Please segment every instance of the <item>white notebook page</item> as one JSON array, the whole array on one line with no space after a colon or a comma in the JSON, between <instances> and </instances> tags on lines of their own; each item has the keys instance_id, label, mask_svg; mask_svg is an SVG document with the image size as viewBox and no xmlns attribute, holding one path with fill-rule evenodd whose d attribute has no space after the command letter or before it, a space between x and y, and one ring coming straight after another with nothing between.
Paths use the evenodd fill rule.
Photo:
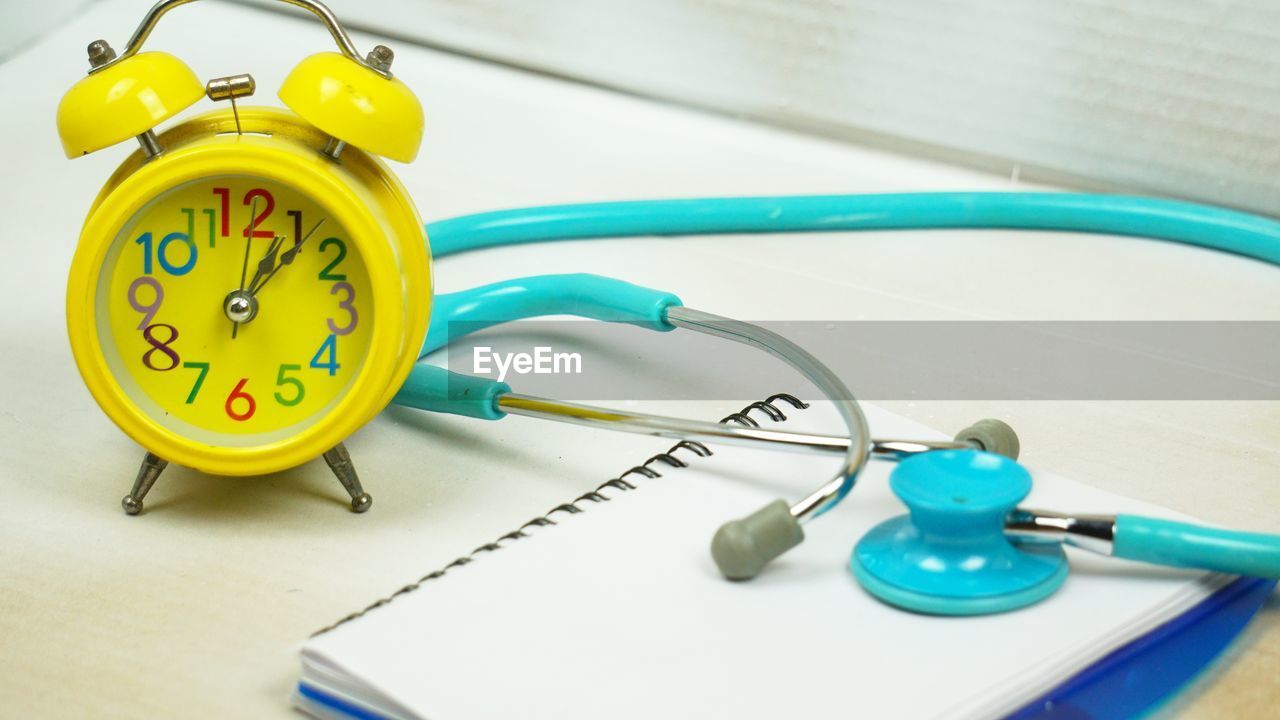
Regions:
<instances>
[{"instance_id":1,"label":"white notebook page","mask_svg":"<svg viewBox=\"0 0 1280 720\"><path fill-rule=\"evenodd\" d=\"M637 490L608 492L611 502L581 502L584 513L552 515L558 525L530 530L530 538L515 540L305 644L306 679L322 688L364 698L385 714L448 720L503 717L572 718L984 717L1011 711L1068 678L1115 647L1178 615L1219 586L1222 578L1071 552L1072 574L1062 589L1043 603L1012 613L974 618L941 618L908 613L879 603L859 587L846 567L853 544L870 526L905 511L886 486L891 463L872 461L853 494L837 509L806 527L807 540L748 583L730 583L720 578L706 549L717 526L781 496L793 500L824 480L837 464L834 458L717 447L711 459L680 452L692 467L667 470L657 480L629 476ZM1037 484L1026 505L1069 511L1171 513L1032 469ZM939 437L938 433L876 408L867 411L878 436ZM810 410L783 425L800 429L825 411ZM629 459L607 458L601 467L624 471Z\"/></svg>"}]
</instances>

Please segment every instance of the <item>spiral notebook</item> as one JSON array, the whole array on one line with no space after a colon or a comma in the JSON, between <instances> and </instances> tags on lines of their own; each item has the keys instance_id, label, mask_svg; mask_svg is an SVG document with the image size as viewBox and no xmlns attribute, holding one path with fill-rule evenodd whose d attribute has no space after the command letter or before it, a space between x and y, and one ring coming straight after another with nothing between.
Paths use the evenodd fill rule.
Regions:
<instances>
[{"instance_id":1,"label":"spiral notebook","mask_svg":"<svg viewBox=\"0 0 1280 720\"><path fill-rule=\"evenodd\" d=\"M795 498L831 474L838 458L778 453L681 443L636 465L602 457L622 473L541 516L513 525L511 532L321 630L304 645L296 706L323 718L571 718L999 717L1023 708L1120 648L1159 629L1214 595L1231 578L1141 565L1071 551L1072 576L1058 593L1035 606L1003 615L969 618L928 617L890 608L863 592L846 568L855 539L875 524L904 511L886 487L891 463L872 461L849 500L806 528L807 540L748 583L721 580L706 549L717 525L780 497ZM1029 505L1084 512L1174 513L1039 471ZM942 434L870 406L867 416L879 436L931 438ZM799 411L774 401L795 428L832 430L830 407ZM745 411L770 425L768 407Z\"/></svg>"}]
</instances>

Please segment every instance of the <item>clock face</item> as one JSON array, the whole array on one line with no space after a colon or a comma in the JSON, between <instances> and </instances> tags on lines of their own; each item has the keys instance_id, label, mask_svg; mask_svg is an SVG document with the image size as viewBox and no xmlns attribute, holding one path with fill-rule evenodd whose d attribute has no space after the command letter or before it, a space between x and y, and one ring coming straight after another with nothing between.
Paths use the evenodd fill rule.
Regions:
<instances>
[{"instance_id":1,"label":"clock face","mask_svg":"<svg viewBox=\"0 0 1280 720\"><path fill-rule=\"evenodd\" d=\"M186 183L153 199L124 225L107 254L97 284L97 329L103 356L126 397L155 422L184 437L217 446L254 446L287 438L326 417L349 390L368 353L374 311L366 265L347 233L315 200L281 183L250 176L219 176Z\"/></svg>"}]
</instances>

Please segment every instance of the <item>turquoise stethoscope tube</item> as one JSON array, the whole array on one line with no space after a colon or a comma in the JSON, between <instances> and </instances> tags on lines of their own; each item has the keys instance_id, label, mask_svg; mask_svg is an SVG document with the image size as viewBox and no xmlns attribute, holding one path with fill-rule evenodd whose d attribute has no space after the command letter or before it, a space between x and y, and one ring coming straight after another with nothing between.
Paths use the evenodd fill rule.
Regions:
<instances>
[{"instance_id":1,"label":"turquoise stethoscope tube","mask_svg":"<svg viewBox=\"0 0 1280 720\"><path fill-rule=\"evenodd\" d=\"M470 333L515 320L559 314L566 314L604 321L632 324L656 331L668 331L675 328L666 321L666 309L682 302L672 293L649 289L619 280L595 275L578 273L574 274L544 275L503 281L454 293L443 294L435 298L428 332L420 356L424 356L449 344L451 331Z\"/></svg>"},{"instance_id":2,"label":"turquoise stethoscope tube","mask_svg":"<svg viewBox=\"0 0 1280 720\"><path fill-rule=\"evenodd\" d=\"M1280 536L1220 529L1161 519L1122 514L1116 517L1113 555L1155 564L1204 569L1227 573L1280 579Z\"/></svg>"},{"instance_id":3,"label":"turquoise stethoscope tube","mask_svg":"<svg viewBox=\"0 0 1280 720\"><path fill-rule=\"evenodd\" d=\"M645 288L620 280L588 274L540 275L503 281L454 293L443 294L435 298L428 333L419 357L425 356L448 345L451 341L494 325L521 319L553 315L571 315L604 321L628 323L656 331L674 330L665 317L667 308L682 304L675 294ZM506 415L497 406L499 396L512 392L510 386L503 382L452 372L442 367L421 363L416 365L392 402L419 409L491 420L500 419Z\"/></svg>"},{"instance_id":4,"label":"turquoise stethoscope tube","mask_svg":"<svg viewBox=\"0 0 1280 720\"><path fill-rule=\"evenodd\" d=\"M1137 236L1189 244L1280 264L1280 223L1260 216L1196 203L1133 196L1056 193L952 192L651 200L557 205L494 211L452 218L425 225L435 258L486 248L560 240L633 236L956 228L1036 229ZM673 295L606 278L579 274L523 278L437 296L422 356L449 344L449 322L482 319L489 325L540 316L563 314L633 323L653 329L671 329L657 312L680 301ZM494 402L505 391L498 382L452 374L442 368L420 363L393 402L407 406L486 419L504 417ZM466 331L478 331L482 325L469 321Z\"/></svg>"},{"instance_id":5,"label":"turquoise stethoscope tube","mask_svg":"<svg viewBox=\"0 0 1280 720\"><path fill-rule=\"evenodd\" d=\"M436 258L483 248L557 240L652 235L671 235L961 228L1052 230L1144 237L1201 246L1280 264L1280 222L1256 215L1195 203L1134 196L1060 193L944 192L652 200L572 204L493 211L443 220L425 226Z\"/></svg>"}]
</instances>

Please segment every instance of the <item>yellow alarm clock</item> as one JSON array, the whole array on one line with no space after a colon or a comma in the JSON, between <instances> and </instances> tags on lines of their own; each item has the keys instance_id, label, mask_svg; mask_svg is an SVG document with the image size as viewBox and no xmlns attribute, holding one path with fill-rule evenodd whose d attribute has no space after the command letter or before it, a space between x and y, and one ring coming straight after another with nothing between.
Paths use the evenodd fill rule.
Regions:
<instances>
[{"instance_id":1,"label":"yellow alarm clock","mask_svg":"<svg viewBox=\"0 0 1280 720\"><path fill-rule=\"evenodd\" d=\"M288 75L278 94L289 110L236 105L256 89L249 74L200 82L189 67L169 53L138 52L161 15L188 0L164 0L151 9L119 57L101 39L89 45L90 74L69 90L58 107L58 128L66 155L71 159L136 137L141 145L114 173L91 206L71 265L67 293L67 323L73 355L88 389L107 415L147 452L133 487L121 502L129 515L141 512L144 497L169 461L215 475L259 475L284 470L323 456L351 496L351 509L361 513L371 505L342 441L384 408L408 375L426 334L431 298L430 258L422 223L404 188L378 156L409 163L417 154L423 130L422 108L413 93L390 72L392 51L380 45L362 59L330 10L312 0L283 0L311 11L327 25L341 52L310 55ZM155 127L206 97L231 106L208 112L157 133Z\"/></svg>"}]
</instances>

